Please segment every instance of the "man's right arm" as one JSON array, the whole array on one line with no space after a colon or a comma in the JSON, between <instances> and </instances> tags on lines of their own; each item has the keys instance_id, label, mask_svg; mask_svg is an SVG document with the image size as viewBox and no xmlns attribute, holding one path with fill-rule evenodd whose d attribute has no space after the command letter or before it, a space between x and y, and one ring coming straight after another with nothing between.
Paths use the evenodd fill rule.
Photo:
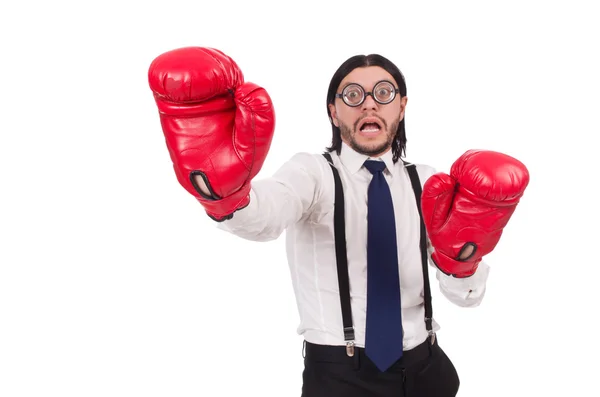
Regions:
<instances>
[{"instance_id":1,"label":"man's right arm","mask_svg":"<svg viewBox=\"0 0 600 397\"><path fill-rule=\"evenodd\" d=\"M218 228L252 241L269 241L277 239L287 227L310 215L321 196L321 182L323 174L322 168L316 156L308 153L298 153L280 167L271 177L254 180L250 191L250 202L247 206L235 212L232 218L218 223Z\"/></svg>"}]
</instances>

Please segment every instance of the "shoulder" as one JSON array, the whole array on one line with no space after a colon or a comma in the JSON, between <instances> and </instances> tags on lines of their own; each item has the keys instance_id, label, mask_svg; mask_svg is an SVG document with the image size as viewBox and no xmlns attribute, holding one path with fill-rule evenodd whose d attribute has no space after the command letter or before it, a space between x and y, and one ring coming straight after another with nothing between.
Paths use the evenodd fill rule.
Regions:
<instances>
[{"instance_id":1,"label":"shoulder","mask_svg":"<svg viewBox=\"0 0 600 397\"><path fill-rule=\"evenodd\" d=\"M291 186L301 186L305 195L310 196L310 209L303 215L312 222L319 222L322 216L331 213L334 203L334 172L331 165L325 156L321 153L301 152L297 152L289 158L282 168L280 172L285 173L288 180ZM331 157L334 164L338 160L336 155L332 152Z\"/></svg>"},{"instance_id":2,"label":"shoulder","mask_svg":"<svg viewBox=\"0 0 600 397\"><path fill-rule=\"evenodd\" d=\"M327 164L325 158L321 155L315 153L303 152L297 152L290 157L283 163L282 168L298 168L303 169L307 171L313 171L317 170Z\"/></svg>"},{"instance_id":3,"label":"shoulder","mask_svg":"<svg viewBox=\"0 0 600 397\"><path fill-rule=\"evenodd\" d=\"M433 175L438 172L436 168L428 164L416 162L412 162L407 160L403 160L404 162L404 168L407 169L410 167L414 167L417 171L421 184L422 184Z\"/></svg>"},{"instance_id":4,"label":"shoulder","mask_svg":"<svg viewBox=\"0 0 600 397\"><path fill-rule=\"evenodd\" d=\"M322 174L323 170L329 167L327 159L322 154L306 152L297 152L288 159L284 165L285 166L290 166L303 169L308 172L312 174Z\"/></svg>"},{"instance_id":5,"label":"shoulder","mask_svg":"<svg viewBox=\"0 0 600 397\"><path fill-rule=\"evenodd\" d=\"M324 180L328 182L331 173L331 169L327 159L322 154L306 152L297 152L287 159L275 173L275 177L284 177L290 179L310 180L318 186L322 184Z\"/></svg>"}]
</instances>

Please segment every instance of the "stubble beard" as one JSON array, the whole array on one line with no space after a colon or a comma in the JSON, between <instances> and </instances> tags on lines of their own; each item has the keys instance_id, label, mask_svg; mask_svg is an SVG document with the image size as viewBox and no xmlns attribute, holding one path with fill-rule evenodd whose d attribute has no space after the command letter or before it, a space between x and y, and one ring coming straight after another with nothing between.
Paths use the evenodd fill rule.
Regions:
<instances>
[{"instance_id":1,"label":"stubble beard","mask_svg":"<svg viewBox=\"0 0 600 397\"><path fill-rule=\"evenodd\" d=\"M372 156L379 155L390 148L394 140L400 121L399 119L395 121L391 124L391 128L388 128L386 121L380 118L381 125L385 130L386 141L379 143L374 143L360 144L355 138L358 132L357 128L361 118L355 122L353 128L343 123L340 123L340 130L342 139L353 149L357 152L365 155Z\"/></svg>"}]
</instances>

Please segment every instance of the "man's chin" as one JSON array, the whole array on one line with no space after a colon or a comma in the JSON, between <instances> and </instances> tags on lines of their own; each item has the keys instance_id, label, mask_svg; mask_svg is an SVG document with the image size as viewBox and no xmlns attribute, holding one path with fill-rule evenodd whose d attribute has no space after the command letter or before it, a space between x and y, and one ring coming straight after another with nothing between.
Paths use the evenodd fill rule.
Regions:
<instances>
[{"instance_id":1,"label":"man's chin","mask_svg":"<svg viewBox=\"0 0 600 397\"><path fill-rule=\"evenodd\" d=\"M382 142L374 143L362 143L354 141L352 145L351 145L353 149L359 153L370 156L374 156L382 154L388 150L391 146L391 144L386 142L380 143Z\"/></svg>"}]
</instances>

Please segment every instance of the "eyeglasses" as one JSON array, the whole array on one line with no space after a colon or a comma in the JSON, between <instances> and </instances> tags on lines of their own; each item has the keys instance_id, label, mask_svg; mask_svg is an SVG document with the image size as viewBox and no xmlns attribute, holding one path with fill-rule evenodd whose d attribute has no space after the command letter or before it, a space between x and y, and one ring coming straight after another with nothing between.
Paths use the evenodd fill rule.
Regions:
<instances>
[{"instance_id":1,"label":"eyeglasses","mask_svg":"<svg viewBox=\"0 0 600 397\"><path fill-rule=\"evenodd\" d=\"M399 89L395 88L391 82L383 80L376 83L372 92L365 92L364 88L358 84L354 83L345 86L341 94L336 93L336 98L341 98L345 104L351 107L356 107L361 105L369 94L371 95L376 102L380 104L389 104L394 100L397 93L399 93Z\"/></svg>"}]
</instances>

